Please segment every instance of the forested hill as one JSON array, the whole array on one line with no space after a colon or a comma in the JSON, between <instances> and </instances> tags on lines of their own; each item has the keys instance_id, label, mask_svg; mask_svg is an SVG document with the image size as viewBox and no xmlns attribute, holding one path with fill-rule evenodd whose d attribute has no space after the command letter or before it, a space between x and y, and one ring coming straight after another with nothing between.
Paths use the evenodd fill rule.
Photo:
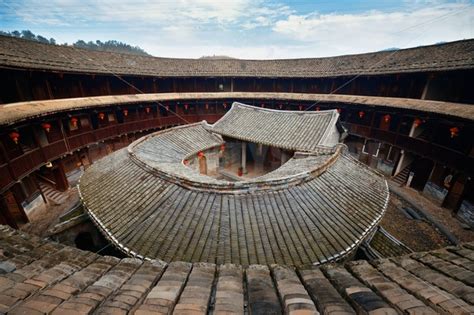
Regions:
<instances>
[{"instance_id":1,"label":"forested hill","mask_svg":"<svg viewBox=\"0 0 474 315\"><path fill-rule=\"evenodd\" d=\"M99 40L86 42L83 40L79 40L74 43L70 44L66 43L60 44L63 45L72 46L80 48L102 51L108 51L113 52L133 54L147 56L151 56L141 48L137 46L132 46L128 44L118 41L114 40L110 40L103 42ZM17 31L16 30L11 32L0 31L0 35L22 38L23 39L35 41L43 43L50 44L59 45L53 37L49 39L43 36L35 34L29 30Z\"/></svg>"}]
</instances>

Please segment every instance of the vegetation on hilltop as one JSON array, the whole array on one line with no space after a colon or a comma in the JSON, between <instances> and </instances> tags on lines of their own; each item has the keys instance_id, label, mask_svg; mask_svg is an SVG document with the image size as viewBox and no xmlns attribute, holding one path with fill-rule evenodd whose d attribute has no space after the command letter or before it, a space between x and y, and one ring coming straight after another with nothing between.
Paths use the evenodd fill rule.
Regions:
<instances>
[{"instance_id":1,"label":"vegetation on hilltop","mask_svg":"<svg viewBox=\"0 0 474 315\"><path fill-rule=\"evenodd\" d=\"M83 40L79 40L69 45L66 43L62 44L62 45L93 50L133 54L147 56L151 56L141 48L137 46L132 46L128 44L118 41L114 40L110 40L103 42L99 40L86 42ZM56 39L52 38L49 39L43 36L35 34L29 30L18 31L17 30L10 32L0 31L0 35L15 37L38 42L49 44L57 45Z\"/></svg>"}]
</instances>

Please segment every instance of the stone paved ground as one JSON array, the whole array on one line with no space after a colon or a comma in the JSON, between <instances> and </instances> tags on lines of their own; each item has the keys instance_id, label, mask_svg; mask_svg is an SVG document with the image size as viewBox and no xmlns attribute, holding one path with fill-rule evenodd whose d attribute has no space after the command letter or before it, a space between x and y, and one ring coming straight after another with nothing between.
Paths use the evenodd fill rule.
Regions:
<instances>
[{"instance_id":1,"label":"stone paved ground","mask_svg":"<svg viewBox=\"0 0 474 315\"><path fill-rule=\"evenodd\" d=\"M447 246L450 244L445 237L431 224L423 220L415 220L407 218L400 210L400 208L408 205L395 195L391 193L390 201L386 213L381 222L381 226L391 234L402 242L414 251L422 251L431 250Z\"/></svg>"},{"instance_id":2,"label":"stone paved ground","mask_svg":"<svg viewBox=\"0 0 474 315\"><path fill-rule=\"evenodd\" d=\"M474 241L474 231L464 229L461 223L453 214L450 210L441 207L436 205L429 199L423 195L419 192L410 188L404 187L393 187L393 189L397 189L399 193L403 194L403 197L411 202L411 203L416 204L427 212L432 216L440 223L446 227L460 242L469 242Z\"/></svg>"},{"instance_id":3,"label":"stone paved ground","mask_svg":"<svg viewBox=\"0 0 474 315\"><path fill-rule=\"evenodd\" d=\"M59 216L67 211L77 203L79 199L78 189L74 187L63 193L68 197L63 204L57 205L53 203L44 204L34 209L30 215L30 222L22 226L20 230L40 236L46 236L47 230L58 222Z\"/></svg>"}]
</instances>

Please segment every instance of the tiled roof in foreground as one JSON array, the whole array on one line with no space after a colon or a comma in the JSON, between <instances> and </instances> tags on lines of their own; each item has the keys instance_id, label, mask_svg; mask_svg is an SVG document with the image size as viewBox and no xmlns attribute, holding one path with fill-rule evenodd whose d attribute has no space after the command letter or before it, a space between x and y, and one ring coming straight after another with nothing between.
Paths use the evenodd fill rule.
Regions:
<instances>
[{"instance_id":1,"label":"tiled roof in foreground","mask_svg":"<svg viewBox=\"0 0 474 315\"><path fill-rule=\"evenodd\" d=\"M373 261L355 261L342 265L330 265L322 267L294 268L277 265L253 265L246 267L231 264L219 265L204 263L175 262L167 264L130 258L122 259L99 255L45 240L4 226L0 226L0 312L11 314L135 314L139 315L152 314L344 314L474 314L474 243L429 252Z\"/></svg>"},{"instance_id":2,"label":"tiled roof in foreground","mask_svg":"<svg viewBox=\"0 0 474 315\"><path fill-rule=\"evenodd\" d=\"M389 51L321 58L282 59L276 60L257 60L223 59L218 60L198 59L160 58L127 54L96 51L57 45L51 45L10 37L0 36L0 67L10 67L70 72L114 74L165 77L200 77L204 76L217 77L281 77L298 78L398 73L409 72L437 71L474 68L473 52L474 48L474 40L464 40L453 42L393 51Z\"/></svg>"},{"instance_id":3,"label":"tiled roof in foreground","mask_svg":"<svg viewBox=\"0 0 474 315\"><path fill-rule=\"evenodd\" d=\"M387 205L389 194L386 182L382 177L349 156L343 144L332 148L315 148L312 152L294 157L287 162L281 170L247 181L230 182L200 175L183 165L182 160L204 148L219 146L221 140L202 123L177 127L146 136L126 148L113 153L90 166L80 180L81 197L87 211L106 237L128 255L162 260L167 262L180 260L194 262L249 264L281 264L298 266L324 263L341 259L349 255L373 231L383 215Z\"/></svg>"},{"instance_id":4,"label":"tiled roof in foreground","mask_svg":"<svg viewBox=\"0 0 474 315\"><path fill-rule=\"evenodd\" d=\"M211 130L216 133L241 140L268 145L294 151L312 151L323 145L333 145L330 139L335 127L339 115L336 110L324 111L293 111L266 109L234 102L231 109L219 120L213 125Z\"/></svg>"}]
</instances>

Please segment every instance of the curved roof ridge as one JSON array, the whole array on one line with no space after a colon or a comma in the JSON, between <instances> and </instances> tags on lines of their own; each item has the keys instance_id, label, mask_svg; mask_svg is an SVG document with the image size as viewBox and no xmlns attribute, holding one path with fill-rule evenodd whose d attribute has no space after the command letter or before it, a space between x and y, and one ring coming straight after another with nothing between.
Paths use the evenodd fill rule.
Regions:
<instances>
[{"instance_id":1,"label":"curved roof ridge","mask_svg":"<svg viewBox=\"0 0 474 315\"><path fill-rule=\"evenodd\" d=\"M324 144L333 132L339 115L336 110L316 111L287 111L271 109L265 109L236 102L234 102L230 110L220 119L212 125L211 130L216 133L232 138L241 140L280 148L293 151L311 151Z\"/></svg>"},{"instance_id":2,"label":"curved roof ridge","mask_svg":"<svg viewBox=\"0 0 474 315\"><path fill-rule=\"evenodd\" d=\"M121 53L108 52L45 44L0 35L0 67L36 69L44 70L61 71L68 73L108 73L112 72L123 75L174 77L267 77L310 78L364 74L368 75L393 73L448 70L455 69L474 69L474 59L472 55L474 40L470 39L461 41L398 50L394 52L386 51L328 57L314 58L260 60L230 59L197 59L152 57ZM385 63L379 62L390 56Z\"/></svg>"}]
</instances>

